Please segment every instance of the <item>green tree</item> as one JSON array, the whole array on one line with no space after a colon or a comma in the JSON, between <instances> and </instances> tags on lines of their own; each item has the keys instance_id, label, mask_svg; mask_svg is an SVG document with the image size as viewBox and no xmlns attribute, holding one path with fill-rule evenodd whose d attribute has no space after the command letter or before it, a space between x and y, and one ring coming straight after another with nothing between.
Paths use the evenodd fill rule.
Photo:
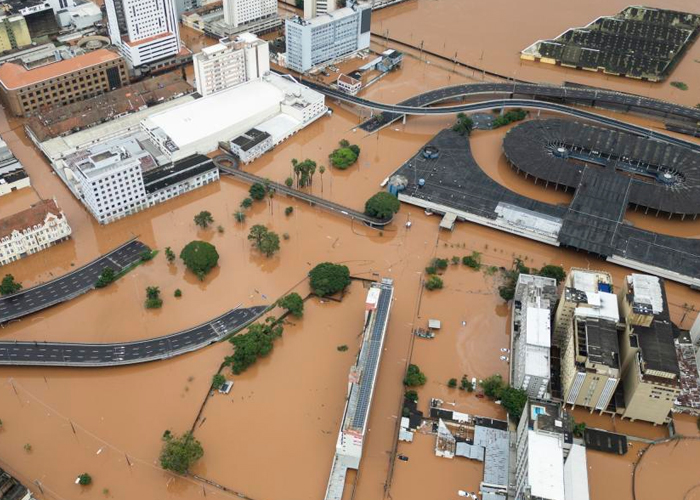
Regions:
<instances>
[{"instance_id":1,"label":"green tree","mask_svg":"<svg viewBox=\"0 0 700 500\"><path fill-rule=\"evenodd\" d=\"M448 259L439 258L435 258L431 260L431 265L436 268L443 271L447 269L449 263Z\"/></svg>"},{"instance_id":2,"label":"green tree","mask_svg":"<svg viewBox=\"0 0 700 500\"><path fill-rule=\"evenodd\" d=\"M406 399L415 402L417 402L419 398L418 393L414 390L409 390L405 392L404 397Z\"/></svg>"},{"instance_id":3,"label":"green tree","mask_svg":"<svg viewBox=\"0 0 700 500\"><path fill-rule=\"evenodd\" d=\"M292 187L294 182L292 177L287 177L285 180L285 185L290 188Z\"/></svg>"},{"instance_id":4,"label":"green tree","mask_svg":"<svg viewBox=\"0 0 700 500\"><path fill-rule=\"evenodd\" d=\"M261 239L258 245L258 250L262 253L267 257L270 257L280 249L280 239L276 232L268 231Z\"/></svg>"},{"instance_id":5,"label":"green tree","mask_svg":"<svg viewBox=\"0 0 700 500\"><path fill-rule=\"evenodd\" d=\"M283 327L268 318L265 323L256 323L248 327L248 331L246 333L233 336L230 340L234 347L234 354L225 359L225 365L230 365L231 369L234 374L240 374L257 361L258 358L268 355L272 350L274 340L282 335L283 331Z\"/></svg>"},{"instance_id":6,"label":"green tree","mask_svg":"<svg viewBox=\"0 0 700 500\"><path fill-rule=\"evenodd\" d=\"M265 186L261 183L254 183L250 188L249 192L251 199L258 201L264 199L267 193Z\"/></svg>"},{"instance_id":7,"label":"green tree","mask_svg":"<svg viewBox=\"0 0 700 500\"><path fill-rule=\"evenodd\" d=\"M187 244L180 253L180 257L183 261L188 269L194 273L202 281L206 274L210 272L218 263L219 255L214 245L207 242L195 240Z\"/></svg>"},{"instance_id":8,"label":"green tree","mask_svg":"<svg viewBox=\"0 0 700 500\"><path fill-rule=\"evenodd\" d=\"M176 289L174 292L174 297L179 298L182 296L182 291L180 289Z\"/></svg>"},{"instance_id":9,"label":"green tree","mask_svg":"<svg viewBox=\"0 0 700 500\"><path fill-rule=\"evenodd\" d=\"M456 388L457 386L457 379L455 378L451 378L450 380L449 378L448 384L447 384L449 388Z\"/></svg>"},{"instance_id":10,"label":"green tree","mask_svg":"<svg viewBox=\"0 0 700 500\"><path fill-rule=\"evenodd\" d=\"M248 240L253 242L254 246L259 247L263 238L268 232L267 227L263 225L258 224L251 227L249 231Z\"/></svg>"},{"instance_id":11,"label":"green tree","mask_svg":"<svg viewBox=\"0 0 700 500\"><path fill-rule=\"evenodd\" d=\"M415 387L425 385L427 378L417 365L413 364L410 364L403 382L404 386L411 387Z\"/></svg>"},{"instance_id":12,"label":"green tree","mask_svg":"<svg viewBox=\"0 0 700 500\"><path fill-rule=\"evenodd\" d=\"M111 268L105 267L98 277L96 284L95 283L96 288L102 288L107 286L116 280L117 275L115 271Z\"/></svg>"},{"instance_id":13,"label":"green tree","mask_svg":"<svg viewBox=\"0 0 700 500\"><path fill-rule=\"evenodd\" d=\"M208 211L202 211L194 216L194 223L201 228L206 229L209 225L213 223L214 221L212 214Z\"/></svg>"},{"instance_id":14,"label":"green tree","mask_svg":"<svg viewBox=\"0 0 700 500\"><path fill-rule=\"evenodd\" d=\"M226 382L226 379L224 375L217 373L212 378L212 387L215 391L216 390L220 389L222 385Z\"/></svg>"},{"instance_id":15,"label":"green tree","mask_svg":"<svg viewBox=\"0 0 700 500\"><path fill-rule=\"evenodd\" d=\"M425 283L425 288L430 291L438 289L442 289L444 285L443 281L438 275L432 275L428 277Z\"/></svg>"},{"instance_id":16,"label":"green tree","mask_svg":"<svg viewBox=\"0 0 700 500\"><path fill-rule=\"evenodd\" d=\"M478 270L481 268L481 252L474 251L470 256L464 256L462 259L462 264L473 269Z\"/></svg>"},{"instance_id":17,"label":"green tree","mask_svg":"<svg viewBox=\"0 0 700 500\"><path fill-rule=\"evenodd\" d=\"M580 423L575 423L573 427L573 435L579 438L583 438L586 428L586 423L584 422L578 422Z\"/></svg>"},{"instance_id":18,"label":"green tree","mask_svg":"<svg viewBox=\"0 0 700 500\"><path fill-rule=\"evenodd\" d=\"M500 286L499 289L499 294L502 299L506 301L513 300L515 291L514 287L504 286Z\"/></svg>"},{"instance_id":19,"label":"green tree","mask_svg":"<svg viewBox=\"0 0 700 500\"><path fill-rule=\"evenodd\" d=\"M245 222L246 216L246 214L242 211L238 211L234 213L234 217L237 222L241 223Z\"/></svg>"},{"instance_id":20,"label":"green tree","mask_svg":"<svg viewBox=\"0 0 700 500\"><path fill-rule=\"evenodd\" d=\"M566 274L562 266L551 265L546 265L540 269L538 273L540 276L552 278L556 280L557 284L561 283L565 278Z\"/></svg>"},{"instance_id":21,"label":"green tree","mask_svg":"<svg viewBox=\"0 0 700 500\"><path fill-rule=\"evenodd\" d=\"M460 381L460 389L463 390L467 390L468 392L472 392L473 390L472 384L467 375L463 375Z\"/></svg>"},{"instance_id":22,"label":"green tree","mask_svg":"<svg viewBox=\"0 0 700 500\"><path fill-rule=\"evenodd\" d=\"M294 210L295 209L291 206L289 206L285 208L285 215L288 216L292 214Z\"/></svg>"},{"instance_id":23,"label":"green tree","mask_svg":"<svg viewBox=\"0 0 700 500\"><path fill-rule=\"evenodd\" d=\"M0 295L10 295L16 293L23 288L21 282L16 282L12 274L6 274L3 278L0 284Z\"/></svg>"},{"instance_id":24,"label":"green tree","mask_svg":"<svg viewBox=\"0 0 700 500\"><path fill-rule=\"evenodd\" d=\"M481 381L481 386L483 390L485 395L490 398L497 399L499 396L505 384L501 375L500 374L496 374Z\"/></svg>"},{"instance_id":25,"label":"green tree","mask_svg":"<svg viewBox=\"0 0 700 500\"><path fill-rule=\"evenodd\" d=\"M165 252L166 258L169 263L173 263L176 258L176 255L170 246L166 247Z\"/></svg>"},{"instance_id":26,"label":"green tree","mask_svg":"<svg viewBox=\"0 0 700 500\"><path fill-rule=\"evenodd\" d=\"M304 303L302 298L297 292L292 292L279 300L277 304L281 307L287 310L291 314L296 317L302 317L303 315Z\"/></svg>"},{"instance_id":27,"label":"green tree","mask_svg":"<svg viewBox=\"0 0 700 500\"><path fill-rule=\"evenodd\" d=\"M160 297L160 291L159 287L155 286L150 286L146 288L146 294L147 298L145 302L145 307L149 309L156 309L162 307L163 300Z\"/></svg>"},{"instance_id":28,"label":"green tree","mask_svg":"<svg viewBox=\"0 0 700 500\"><path fill-rule=\"evenodd\" d=\"M192 464L202 457L204 453L201 443L193 437L192 433L189 431L178 437L171 433L166 433L163 437L164 444L160 456L160 463L163 468L179 474L183 474L187 473Z\"/></svg>"},{"instance_id":29,"label":"green tree","mask_svg":"<svg viewBox=\"0 0 700 500\"><path fill-rule=\"evenodd\" d=\"M309 272L310 282L310 287L315 294L321 297L334 294L342 291L351 283L349 271L347 266L326 262L317 265Z\"/></svg>"},{"instance_id":30,"label":"green tree","mask_svg":"<svg viewBox=\"0 0 700 500\"><path fill-rule=\"evenodd\" d=\"M397 197L385 191L383 191L376 194L366 201L364 213L369 216L384 220L390 220L400 208L400 203Z\"/></svg>"},{"instance_id":31,"label":"green tree","mask_svg":"<svg viewBox=\"0 0 700 500\"><path fill-rule=\"evenodd\" d=\"M473 121L468 116L463 113L458 113L456 122L452 129L454 131L458 133L463 136L469 136L473 128Z\"/></svg>"},{"instance_id":32,"label":"green tree","mask_svg":"<svg viewBox=\"0 0 700 500\"><path fill-rule=\"evenodd\" d=\"M330 163L335 167L341 170L345 170L346 169L357 162L357 155L348 147L343 148L339 148L333 151L330 156Z\"/></svg>"},{"instance_id":33,"label":"green tree","mask_svg":"<svg viewBox=\"0 0 700 500\"><path fill-rule=\"evenodd\" d=\"M527 401L527 393L522 389L517 389L509 386L505 386L500 393L501 404L512 417L518 422Z\"/></svg>"},{"instance_id":34,"label":"green tree","mask_svg":"<svg viewBox=\"0 0 700 500\"><path fill-rule=\"evenodd\" d=\"M247 197L242 200L240 204L240 208L245 209L247 209L251 207L253 203L253 199L249 197Z\"/></svg>"},{"instance_id":35,"label":"green tree","mask_svg":"<svg viewBox=\"0 0 700 500\"><path fill-rule=\"evenodd\" d=\"M321 165L319 168L319 172L321 176L321 189L323 195L323 175L325 172L326 171L325 166Z\"/></svg>"},{"instance_id":36,"label":"green tree","mask_svg":"<svg viewBox=\"0 0 700 500\"><path fill-rule=\"evenodd\" d=\"M83 473L78 476L78 481L80 485L85 486L89 485L92 483L92 479L89 473Z\"/></svg>"},{"instance_id":37,"label":"green tree","mask_svg":"<svg viewBox=\"0 0 700 500\"><path fill-rule=\"evenodd\" d=\"M309 159L299 162L293 158L292 163L294 172L297 179L297 186L301 188L311 185L313 180L313 176L316 170L317 165L315 161Z\"/></svg>"}]
</instances>

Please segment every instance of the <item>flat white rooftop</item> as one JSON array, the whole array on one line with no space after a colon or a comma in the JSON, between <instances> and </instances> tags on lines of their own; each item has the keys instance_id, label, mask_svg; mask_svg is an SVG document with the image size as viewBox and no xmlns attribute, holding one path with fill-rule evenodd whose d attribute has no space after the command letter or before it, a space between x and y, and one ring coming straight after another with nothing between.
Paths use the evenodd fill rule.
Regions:
<instances>
[{"instance_id":1,"label":"flat white rooftop","mask_svg":"<svg viewBox=\"0 0 700 500\"><path fill-rule=\"evenodd\" d=\"M550 313L549 309L535 307L529 306L526 312L526 340L528 344L538 346L550 348L551 344L551 332Z\"/></svg>"},{"instance_id":2,"label":"flat white rooftop","mask_svg":"<svg viewBox=\"0 0 700 500\"><path fill-rule=\"evenodd\" d=\"M150 116L143 123L148 129L158 127L181 149L220 133L235 124L245 122L270 109L278 106L284 98L284 94L278 87L262 80L253 80L243 84Z\"/></svg>"},{"instance_id":3,"label":"flat white rooftop","mask_svg":"<svg viewBox=\"0 0 700 500\"><path fill-rule=\"evenodd\" d=\"M575 308L575 316L589 317L605 319L616 322L619 321L618 299L616 295L608 292L598 292L594 293L587 293L588 299L588 306Z\"/></svg>"},{"instance_id":4,"label":"flat white rooftop","mask_svg":"<svg viewBox=\"0 0 700 500\"><path fill-rule=\"evenodd\" d=\"M528 478L531 489L531 496L551 500L565 500L563 452L560 441L557 437L538 433L531 430L528 433Z\"/></svg>"}]
</instances>

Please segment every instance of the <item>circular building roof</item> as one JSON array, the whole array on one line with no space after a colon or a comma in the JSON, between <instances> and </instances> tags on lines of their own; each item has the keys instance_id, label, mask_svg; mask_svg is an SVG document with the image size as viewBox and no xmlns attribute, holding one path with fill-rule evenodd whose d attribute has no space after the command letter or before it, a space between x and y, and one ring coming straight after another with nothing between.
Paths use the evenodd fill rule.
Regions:
<instances>
[{"instance_id":1,"label":"circular building roof","mask_svg":"<svg viewBox=\"0 0 700 500\"><path fill-rule=\"evenodd\" d=\"M700 213L700 154L681 147L618 131L560 119L529 120L513 128L506 134L503 144L504 153L513 167L538 179L576 189L579 185L584 169L588 168L591 173L624 175L631 178L628 202L639 206L679 215L692 215Z\"/></svg>"}]
</instances>

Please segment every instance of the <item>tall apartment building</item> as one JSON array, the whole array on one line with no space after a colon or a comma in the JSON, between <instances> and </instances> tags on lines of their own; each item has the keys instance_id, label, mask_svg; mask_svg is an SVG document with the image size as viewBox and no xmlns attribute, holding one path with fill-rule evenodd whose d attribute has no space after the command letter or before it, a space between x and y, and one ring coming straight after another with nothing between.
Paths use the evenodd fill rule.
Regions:
<instances>
[{"instance_id":1,"label":"tall apartment building","mask_svg":"<svg viewBox=\"0 0 700 500\"><path fill-rule=\"evenodd\" d=\"M224 0L223 4L224 16L224 22L228 25L234 27L255 22L265 18L272 17L277 15L277 0Z\"/></svg>"},{"instance_id":2,"label":"tall apartment building","mask_svg":"<svg viewBox=\"0 0 700 500\"><path fill-rule=\"evenodd\" d=\"M585 447L573 443L572 420L559 404L534 399L530 399L526 405L518 425L516 437L515 492L514 499L519 500L584 500L589 499Z\"/></svg>"},{"instance_id":3,"label":"tall apartment building","mask_svg":"<svg viewBox=\"0 0 700 500\"><path fill-rule=\"evenodd\" d=\"M368 4L356 4L349 2L347 7L309 19L304 19L298 16L289 18L285 21L286 33L286 67L303 74L316 66L322 65L351 55L358 51L369 48L370 38L371 8Z\"/></svg>"},{"instance_id":4,"label":"tall apartment building","mask_svg":"<svg viewBox=\"0 0 700 500\"><path fill-rule=\"evenodd\" d=\"M10 61L0 65L0 97L9 110L16 116L27 116L41 108L71 104L121 87L129 82L126 66L122 57L109 49L100 49L82 55L29 69L25 66Z\"/></svg>"},{"instance_id":5,"label":"tall apartment building","mask_svg":"<svg viewBox=\"0 0 700 500\"><path fill-rule=\"evenodd\" d=\"M197 9L202 7L202 0L175 0L175 5L178 21L184 13L190 11Z\"/></svg>"},{"instance_id":6,"label":"tall apartment building","mask_svg":"<svg viewBox=\"0 0 700 500\"><path fill-rule=\"evenodd\" d=\"M269 50L268 43L249 33L244 33L232 39L224 38L217 44L205 48L193 58L195 77L197 90L200 95L206 96L254 79L260 78L270 70L269 61Z\"/></svg>"},{"instance_id":7,"label":"tall apartment building","mask_svg":"<svg viewBox=\"0 0 700 500\"><path fill-rule=\"evenodd\" d=\"M178 19L174 0L105 0L110 37L113 44L117 46L131 68L150 64L157 61L175 56L180 52L180 45Z\"/></svg>"},{"instance_id":8,"label":"tall apartment building","mask_svg":"<svg viewBox=\"0 0 700 500\"><path fill-rule=\"evenodd\" d=\"M621 370L617 328L620 318L617 298L612 292L612 278L608 273L579 269L572 269L569 274L560 301L554 328L559 334L562 400L573 407L582 406L602 412L608 408L621 376Z\"/></svg>"},{"instance_id":9,"label":"tall apartment building","mask_svg":"<svg viewBox=\"0 0 700 500\"><path fill-rule=\"evenodd\" d=\"M568 334L569 329L576 307L588 307L588 295L592 296L592 301L599 292L613 293L612 277L609 273L578 268L571 268L564 285L564 289L558 305L555 317L553 341L556 346L563 347L563 343Z\"/></svg>"},{"instance_id":10,"label":"tall apartment building","mask_svg":"<svg viewBox=\"0 0 700 500\"><path fill-rule=\"evenodd\" d=\"M40 201L28 209L0 220L0 266L4 265L45 249L70 237L72 231L64 214L60 209L54 199Z\"/></svg>"},{"instance_id":11,"label":"tall apartment building","mask_svg":"<svg viewBox=\"0 0 700 500\"><path fill-rule=\"evenodd\" d=\"M680 372L673 337L673 326L671 322L663 281L659 277L637 274L632 274L626 278L624 285L619 292L620 307L626 322L626 329L620 342L625 406L623 417L635 420L643 420L659 424L666 422L675 400L680 391Z\"/></svg>"},{"instance_id":12,"label":"tall apartment building","mask_svg":"<svg viewBox=\"0 0 700 500\"><path fill-rule=\"evenodd\" d=\"M337 0L304 0L304 19L310 19L315 17L319 15L329 13L335 11L337 7Z\"/></svg>"},{"instance_id":13,"label":"tall apartment building","mask_svg":"<svg viewBox=\"0 0 700 500\"><path fill-rule=\"evenodd\" d=\"M16 158L4 141L0 138L0 197L11 192L30 186L30 178L20 162Z\"/></svg>"},{"instance_id":14,"label":"tall apartment building","mask_svg":"<svg viewBox=\"0 0 700 500\"><path fill-rule=\"evenodd\" d=\"M557 282L551 278L520 274L515 290L512 320L513 353L511 353L512 385L526 391L529 397L544 399L549 397L551 366L551 312L556 300Z\"/></svg>"},{"instance_id":15,"label":"tall apartment building","mask_svg":"<svg viewBox=\"0 0 700 500\"><path fill-rule=\"evenodd\" d=\"M31 36L25 18L18 14L13 14L9 15L0 15L0 52L3 52L16 49L30 45L32 42Z\"/></svg>"}]
</instances>

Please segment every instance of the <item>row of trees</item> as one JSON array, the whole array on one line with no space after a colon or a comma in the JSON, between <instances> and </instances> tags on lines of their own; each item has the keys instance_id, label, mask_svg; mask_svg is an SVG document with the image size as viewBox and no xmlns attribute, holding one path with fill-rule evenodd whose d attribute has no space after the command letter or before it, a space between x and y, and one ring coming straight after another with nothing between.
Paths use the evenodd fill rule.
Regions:
<instances>
[{"instance_id":1,"label":"row of trees","mask_svg":"<svg viewBox=\"0 0 700 500\"><path fill-rule=\"evenodd\" d=\"M517 389L506 384L500 374L496 374L483 380L481 385L485 395L493 400L500 400L501 404L516 421L519 420L523 410L527 401L527 393L521 389Z\"/></svg>"},{"instance_id":2,"label":"row of trees","mask_svg":"<svg viewBox=\"0 0 700 500\"><path fill-rule=\"evenodd\" d=\"M255 225L250 228L248 238L252 243L255 248L269 258L280 249L280 238L275 232L271 231L264 225Z\"/></svg>"},{"instance_id":3,"label":"row of trees","mask_svg":"<svg viewBox=\"0 0 700 500\"><path fill-rule=\"evenodd\" d=\"M492 129L498 128L509 124L518 121L525 119L528 113L528 112L519 108L516 108L505 113L495 118L492 123Z\"/></svg>"},{"instance_id":4,"label":"row of trees","mask_svg":"<svg viewBox=\"0 0 700 500\"><path fill-rule=\"evenodd\" d=\"M246 333L233 336L230 341L234 347L233 355L225 357L224 366L231 366L231 369L234 374L240 374L257 361L258 358L268 355L272 350L274 340L280 337L283 332L283 328L274 317L269 317L262 323L256 323L248 327L248 331Z\"/></svg>"}]
</instances>

